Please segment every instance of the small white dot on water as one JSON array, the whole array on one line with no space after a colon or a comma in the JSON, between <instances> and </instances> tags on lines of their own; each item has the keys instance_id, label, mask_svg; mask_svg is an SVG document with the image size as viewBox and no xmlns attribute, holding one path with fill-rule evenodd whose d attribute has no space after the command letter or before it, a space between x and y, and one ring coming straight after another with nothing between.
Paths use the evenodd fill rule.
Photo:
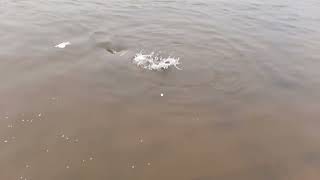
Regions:
<instances>
[{"instance_id":1,"label":"small white dot on water","mask_svg":"<svg viewBox=\"0 0 320 180\"><path fill-rule=\"evenodd\" d=\"M41 117L42 114L40 113L39 112L38 117Z\"/></svg>"},{"instance_id":2,"label":"small white dot on water","mask_svg":"<svg viewBox=\"0 0 320 180\"><path fill-rule=\"evenodd\" d=\"M49 149L46 149L47 154L49 151Z\"/></svg>"},{"instance_id":3,"label":"small white dot on water","mask_svg":"<svg viewBox=\"0 0 320 180\"><path fill-rule=\"evenodd\" d=\"M161 93L160 96L163 97L164 95L165 94Z\"/></svg>"},{"instance_id":4,"label":"small white dot on water","mask_svg":"<svg viewBox=\"0 0 320 180\"><path fill-rule=\"evenodd\" d=\"M69 169L71 167L67 165L66 168Z\"/></svg>"},{"instance_id":5,"label":"small white dot on water","mask_svg":"<svg viewBox=\"0 0 320 180\"><path fill-rule=\"evenodd\" d=\"M132 165L131 168L134 169L135 167L136 166Z\"/></svg>"},{"instance_id":6,"label":"small white dot on water","mask_svg":"<svg viewBox=\"0 0 320 180\"><path fill-rule=\"evenodd\" d=\"M26 120L22 119L21 121L24 122Z\"/></svg>"},{"instance_id":7,"label":"small white dot on water","mask_svg":"<svg viewBox=\"0 0 320 180\"><path fill-rule=\"evenodd\" d=\"M147 163L148 166L152 165L150 164L152 163Z\"/></svg>"},{"instance_id":8,"label":"small white dot on water","mask_svg":"<svg viewBox=\"0 0 320 180\"><path fill-rule=\"evenodd\" d=\"M64 138L65 136L66 135L62 134L61 137Z\"/></svg>"},{"instance_id":9,"label":"small white dot on water","mask_svg":"<svg viewBox=\"0 0 320 180\"><path fill-rule=\"evenodd\" d=\"M8 141L9 140L4 140L4 143L7 143Z\"/></svg>"},{"instance_id":10,"label":"small white dot on water","mask_svg":"<svg viewBox=\"0 0 320 180\"><path fill-rule=\"evenodd\" d=\"M90 157L89 160L92 161L93 159L93 157Z\"/></svg>"}]
</instances>

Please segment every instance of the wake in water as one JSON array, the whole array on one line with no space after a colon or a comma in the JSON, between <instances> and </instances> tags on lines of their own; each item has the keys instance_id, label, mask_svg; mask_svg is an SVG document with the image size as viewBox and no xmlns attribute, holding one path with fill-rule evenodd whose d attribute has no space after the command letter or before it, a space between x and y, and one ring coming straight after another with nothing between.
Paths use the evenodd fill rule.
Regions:
<instances>
[{"instance_id":1,"label":"wake in water","mask_svg":"<svg viewBox=\"0 0 320 180\"><path fill-rule=\"evenodd\" d=\"M165 70L169 68L170 67L174 67L179 70L182 70L178 67L179 63L180 65L179 58L173 57L167 56L169 57L163 57L158 54L156 54L153 52L149 54L142 54L142 52L139 52L134 56L133 61L138 67L141 67L145 69L152 70Z\"/></svg>"}]
</instances>

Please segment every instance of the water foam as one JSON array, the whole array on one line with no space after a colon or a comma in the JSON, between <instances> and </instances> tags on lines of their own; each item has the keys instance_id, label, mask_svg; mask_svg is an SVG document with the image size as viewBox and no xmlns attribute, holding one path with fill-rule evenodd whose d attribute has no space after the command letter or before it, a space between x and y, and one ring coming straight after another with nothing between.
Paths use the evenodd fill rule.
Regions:
<instances>
[{"instance_id":1,"label":"water foam","mask_svg":"<svg viewBox=\"0 0 320 180\"><path fill-rule=\"evenodd\" d=\"M172 56L164 57L160 56L160 55L153 52L149 54L143 54L141 51L134 56L133 61L138 67L141 67L145 69L152 70L165 70L169 68L170 67L174 67L179 70L181 70L177 65L181 64L180 63L179 61L180 59L181 58L171 57Z\"/></svg>"}]
</instances>

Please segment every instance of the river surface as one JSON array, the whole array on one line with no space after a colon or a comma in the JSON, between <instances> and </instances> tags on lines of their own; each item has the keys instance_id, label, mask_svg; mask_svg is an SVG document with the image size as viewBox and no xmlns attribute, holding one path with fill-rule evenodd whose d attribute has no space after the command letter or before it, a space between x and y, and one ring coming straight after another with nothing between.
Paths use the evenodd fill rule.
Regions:
<instances>
[{"instance_id":1,"label":"river surface","mask_svg":"<svg viewBox=\"0 0 320 180\"><path fill-rule=\"evenodd\" d=\"M0 180L207 180L320 180L320 0L107 0L0 0ZM179 58L180 65L164 70L148 70L133 63L133 57L140 52L147 54L154 53ZM63 42L71 42L64 48L54 47Z\"/></svg>"}]
</instances>

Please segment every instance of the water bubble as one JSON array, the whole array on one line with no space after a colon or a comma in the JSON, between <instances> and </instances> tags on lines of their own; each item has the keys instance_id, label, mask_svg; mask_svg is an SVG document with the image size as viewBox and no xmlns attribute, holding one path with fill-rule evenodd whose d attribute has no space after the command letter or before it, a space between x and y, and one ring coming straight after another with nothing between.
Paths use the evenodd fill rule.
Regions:
<instances>
[{"instance_id":1,"label":"water bubble","mask_svg":"<svg viewBox=\"0 0 320 180\"><path fill-rule=\"evenodd\" d=\"M72 45L71 44L70 42L63 42L61 43L56 45L55 47L58 48L64 48L68 45Z\"/></svg>"}]
</instances>

